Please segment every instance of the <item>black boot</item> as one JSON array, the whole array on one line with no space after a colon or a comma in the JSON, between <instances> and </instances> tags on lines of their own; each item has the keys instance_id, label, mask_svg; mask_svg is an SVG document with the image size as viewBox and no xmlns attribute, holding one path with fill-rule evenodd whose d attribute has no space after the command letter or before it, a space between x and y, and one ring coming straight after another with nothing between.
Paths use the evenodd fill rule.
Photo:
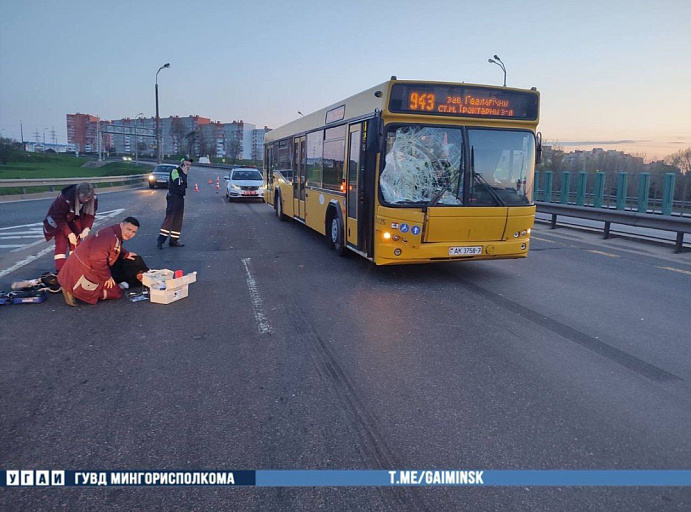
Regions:
<instances>
[{"instance_id":1,"label":"black boot","mask_svg":"<svg viewBox=\"0 0 691 512\"><path fill-rule=\"evenodd\" d=\"M171 238L171 239L169 242L169 246L172 247L184 247L185 244L180 243L177 239L175 239Z\"/></svg>"},{"instance_id":2,"label":"black boot","mask_svg":"<svg viewBox=\"0 0 691 512\"><path fill-rule=\"evenodd\" d=\"M166 240L168 238L167 236L159 235L157 241L157 248L160 250L164 249L163 248L163 244Z\"/></svg>"}]
</instances>

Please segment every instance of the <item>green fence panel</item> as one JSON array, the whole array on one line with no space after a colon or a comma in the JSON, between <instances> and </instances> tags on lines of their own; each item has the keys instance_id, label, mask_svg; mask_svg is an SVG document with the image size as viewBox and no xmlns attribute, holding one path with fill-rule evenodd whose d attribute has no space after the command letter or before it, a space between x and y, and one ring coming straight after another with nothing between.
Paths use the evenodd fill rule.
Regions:
<instances>
[{"instance_id":1,"label":"green fence panel","mask_svg":"<svg viewBox=\"0 0 691 512\"><path fill-rule=\"evenodd\" d=\"M579 206L584 206L585 202L586 195L587 173L581 170L578 175L577 189L576 200L576 204Z\"/></svg>"},{"instance_id":2,"label":"green fence panel","mask_svg":"<svg viewBox=\"0 0 691 512\"><path fill-rule=\"evenodd\" d=\"M664 184L663 188L662 211L663 215L671 215L672 211L674 194L675 181L676 175L673 173L665 173Z\"/></svg>"},{"instance_id":3,"label":"green fence panel","mask_svg":"<svg viewBox=\"0 0 691 512\"><path fill-rule=\"evenodd\" d=\"M626 206L627 189L627 185L628 175L626 172L617 172L617 186L616 209L619 210L624 210Z\"/></svg>"},{"instance_id":4,"label":"green fence panel","mask_svg":"<svg viewBox=\"0 0 691 512\"><path fill-rule=\"evenodd\" d=\"M552 194L553 172L551 171L545 171L545 183L544 187L543 196L545 202L552 202Z\"/></svg>"},{"instance_id":5,"label":"green fence panel","mask_svg":"<svg viewBox=\"0 0 691 512\"><path fill-rule=\"evenodd\" d=\"M593 201L593 206L596 208L601 208L603 204L603 199L604 195L605 185L606 176L604 172L597 172L595 178L594 196Z\"/></svg>"},{"instance_id":6,"label":"green fence panel","mask_svg":"<svg viewBox=\"0 0 691 512\"><path fill-rule=\"evenodd\" d=\"M561 189L561 195L560 200L561 204L568 204L569 199L570 187L571 176L571 172L567 171L562 172Z\"/></svg>"},{"instance_id":7,"label":"green fence panel","mask_svg":"<svg viewBox=\"0 0 691 512\"><path fill-rule=\"evenodd\" d=\"M645 172L640 174L640 178L638 192L638 206L637 211L640 213L646 213L648 209L649 196L650 180L650 173Z\"/></svg>"}]
</instances>

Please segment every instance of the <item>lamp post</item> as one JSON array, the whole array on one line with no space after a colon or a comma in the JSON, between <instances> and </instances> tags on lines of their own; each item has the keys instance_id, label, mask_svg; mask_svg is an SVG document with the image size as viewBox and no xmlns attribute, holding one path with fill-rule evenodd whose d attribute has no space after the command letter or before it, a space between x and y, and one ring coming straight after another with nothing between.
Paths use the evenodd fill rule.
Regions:
<instances>
[{"instance_id":1,"label":"lamp post","mask_svg":"<svg viewBox=\"0 0 691 512\"><path fill-rule=\"evenodd\" d=\"M503 71L504 75L504 79L503 86L506 87L506 69L504 64L499 57L495 54L492 60L492 58L488 59L488 63L493 63L499 66Z\"/></svg>"},{"instance_id":2,"label":"lamp post","mask_svg":"<svg viewBox=\"0 0 691 512\"><path fill-rule=\"evenodd\" d=\"M162 147L161 138L160 123L159 110L158 89L158 85L157 80L158 74L162 69L170 67L170 63L166 63L158 69L156 74L155 89L156 113L156 129L157 151L157 163L160 164L162 159Z\"/></svg>"}]
</instances>

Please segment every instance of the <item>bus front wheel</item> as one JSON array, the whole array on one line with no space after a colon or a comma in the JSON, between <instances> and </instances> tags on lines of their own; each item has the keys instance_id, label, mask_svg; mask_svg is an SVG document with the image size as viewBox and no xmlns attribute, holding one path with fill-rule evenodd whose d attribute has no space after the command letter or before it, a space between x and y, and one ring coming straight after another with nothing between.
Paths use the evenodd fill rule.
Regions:
<instances>
[{"instance_id":1,"label":"bus front wheel","mask_svg":"<svg viewBox=\"0 0 691 512\"><path fill-rule=\"evenodd\" d=\"M283 213L282 203L282 199L280 194L279 193L276 197L275 202L275 213L277 217L278 217L280 221L285 221L286 219L285 215Z\"/></svg>"},{"instance_id":2,"label":"bus front wheel","mask_svg":"<svg viewBox=\"0 0 691 512\"><path fill-rule=\"evenodd\" d=\"M334 215L331 221L331 243L336 252L340 256L345 256L345 251L343 227L342 223L338 216Z\"/></svg>"}]
</instances>

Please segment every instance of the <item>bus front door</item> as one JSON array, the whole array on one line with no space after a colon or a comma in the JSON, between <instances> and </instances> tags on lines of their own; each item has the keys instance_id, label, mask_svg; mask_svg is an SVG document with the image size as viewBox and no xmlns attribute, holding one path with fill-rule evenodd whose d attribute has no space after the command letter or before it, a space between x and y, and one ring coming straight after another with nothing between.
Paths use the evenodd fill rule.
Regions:
<instances>
[{"instance_id":1,"label":"bus front door","mask_svg":"<svg viewBox=\"0 0 691 512\"><path fill-rule=\"evenodd\" d=\"M345 228L347 236L347 243L360 250L362 241L358 237L358 228L359 210L363 210L361 203L362 199L359 181L360 166L361 132L361 123L350 126L349 130L347 168L347 223Z\"/></svg>"},{"instance_id":2,"label":"bus front door","mask_svg":"<svg viewBox=\"0 0 691 512\"><path fill-rule=\"evenodd\" d=\"M305 183L306 161L306 156L305 152L306 146L306 136L294 138L294 149L292 162L293 166L294 216L304 220L305 216Z\"/></svg>"}]
</instances>

